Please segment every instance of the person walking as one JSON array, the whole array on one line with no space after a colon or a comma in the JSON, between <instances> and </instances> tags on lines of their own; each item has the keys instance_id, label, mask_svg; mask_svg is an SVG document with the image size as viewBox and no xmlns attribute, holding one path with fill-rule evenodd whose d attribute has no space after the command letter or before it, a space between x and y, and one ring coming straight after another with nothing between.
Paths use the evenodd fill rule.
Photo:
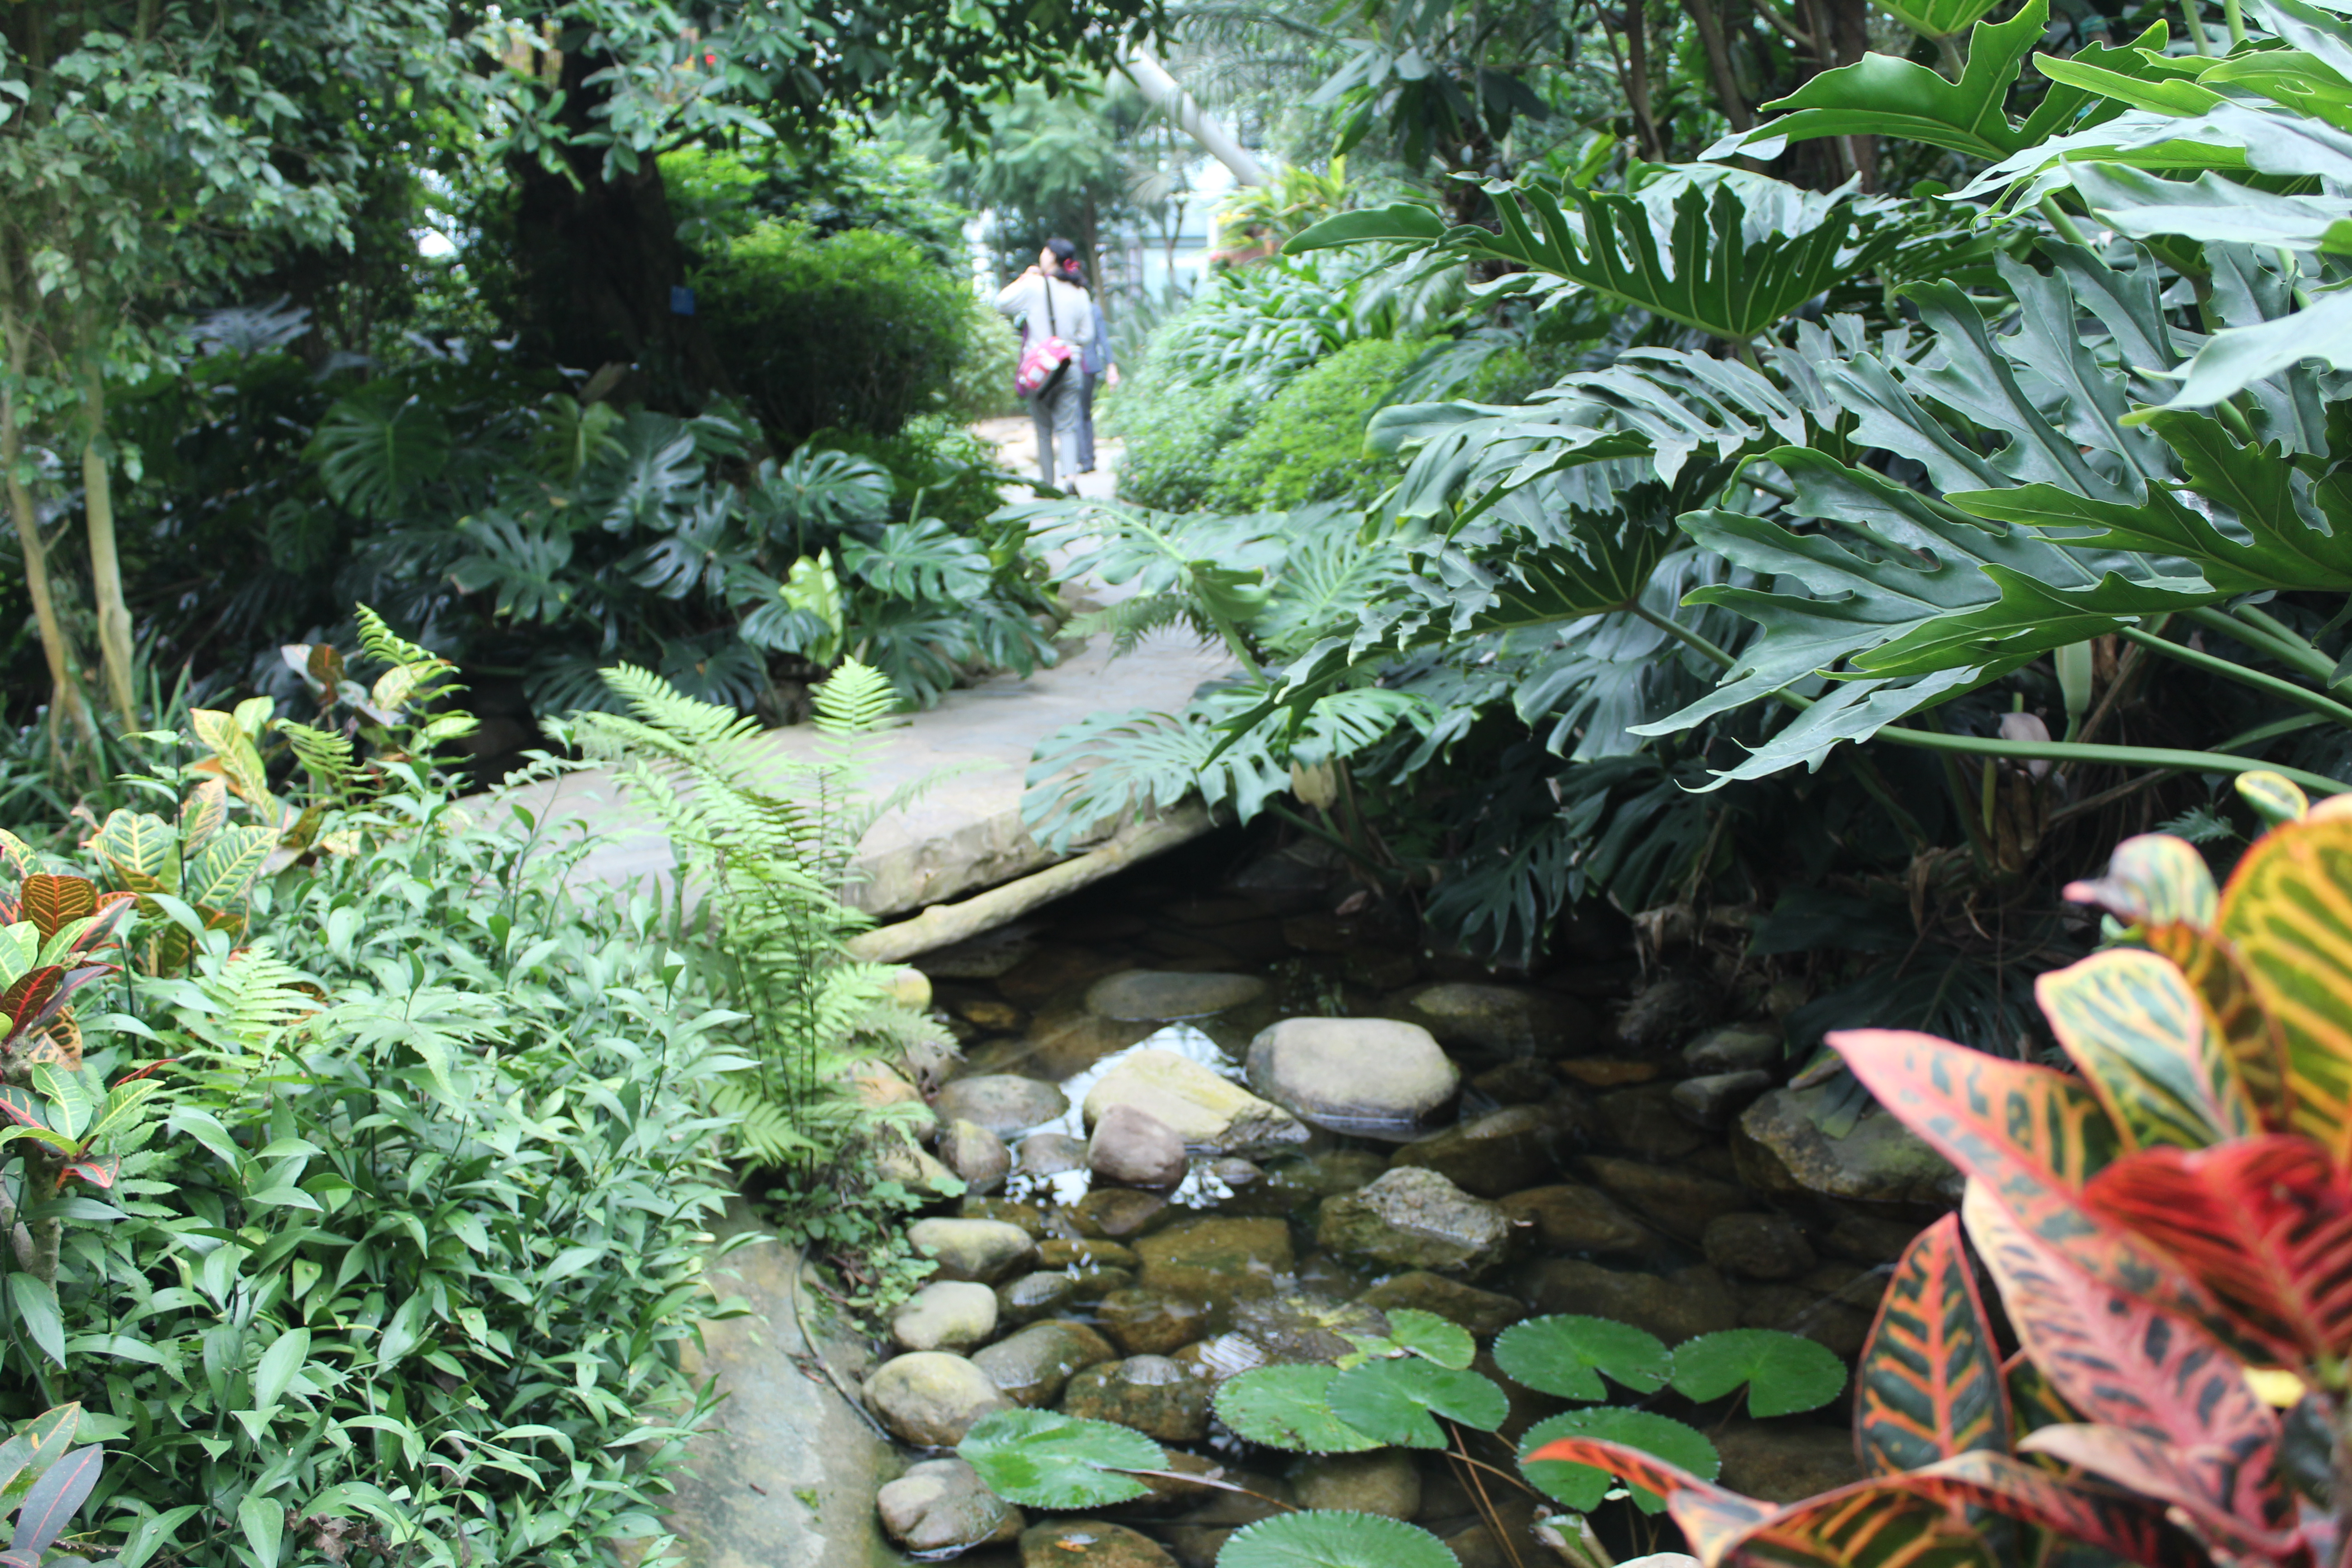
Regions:
<instances>
[{"instance_id":1,"label":"person walking","mask_svg":"<svg viewBox=\"0 0 2352 1568\"><path fill-rule=\"evenodd\" d=\"M1049 238L1034 264L999 292L996 309L1022 327L1024 361L1043 347L1058 342L1068 354L1044 384L1025 394L1035 433L1042 485L1051 490L1081 472L1080 440L1086 379L1078 345L1097 330L1096 307L1082 284L1076 246L1066 238Z\"/></svg>"},{"instance_id":2,"label":"person walking","mask_svg":"<svg viewBox=\"0 0 2352 1568\"><path fill-rule=\"evenodd\" d=\"M1096 438L1093 407L1098 384L1116 388L1119 380L1118 370L1112 360L1106 317L1099 301L1091 304L1092 319L1089 332L1079 342L1080 367L1084 373L1081 400L1077 472L1093 473L1097 468Z\"/></svg>"}]
</instances>

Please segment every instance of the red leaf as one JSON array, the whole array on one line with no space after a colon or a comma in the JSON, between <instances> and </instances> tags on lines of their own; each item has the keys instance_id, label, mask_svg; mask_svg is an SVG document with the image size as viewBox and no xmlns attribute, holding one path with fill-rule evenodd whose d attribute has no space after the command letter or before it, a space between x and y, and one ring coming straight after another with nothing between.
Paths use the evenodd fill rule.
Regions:
<instances>
[{"instance_id":1,"label":"red leaf","mask_svg":"<svg viewBox=\"0 0 2352 1568\"><path fill-rule=\"evenodd\" d=\"M75 1162L66 1166L64 1174L80 1178L100 1188L111 1189L120 1172L120 1158L109 1157L101 1160Z\"/></svg>"},{"instance_id":2,"label":"red leaf","mask_svg":"<svg viewBox=\"0 0 2352 1568\"><path fill-rule=\"evenodd\" d=\"M2202 1317L2212 1310L2201 1289L2166 1255L2089 1210L2079 1198L2084 1181L2120 1152L2120 1140L2095 1096L2080 1080L2042 1067L1999 1058L1923 1034L1877 1029L1832 1032L1827 1041L1885 1107L1995 1197L2037 1237L2063 1246L2076 1264L2119 1289Z\"/></svg>"},{"instance_id":3,"label":"red leaf","mask_svg":"<svg viewBox=\"0 0 2352 1568\"><path fill-rule=\"evenodd\" d=\"M2007 1452L2010 1416L2000 1362L1956 1215L1948 1215L1916 1237L1896 1267L1857 1369L1856 1445L1864 1475L1874 1476L1916 1469L1971 1449Z\"/></svg>"},{"instance_id":4,"label":"red leaf","mask_svg":"<svg viewBox=\"0 0 2352 1568\"><path fill-rule=\"evenodd\" d=\"M49 1002L64 981L67 971L59 965L43 965L28 970L0 993L0 1013L9 1019L9 1034L14 1035L32 1026L26 1020Z\"/></svg>"},{"instance_id":5,"label":"red leaf","mask_svg":"<svg viewBox=\"0 0 2352 1568\"><path fill-rule=\"evenodd\" d=\"M2294 1531L2242 1518L2215 1504L2216 1489L2226 1484L2235 1467L2234 1456L2210 1447L2182 1447L2108 1426L2061 1425L2034 1433L2023 1445L2030 1452L2042 1453L2186 1512L2222 1555L2280 1559L2294 1557L2300 1542Z\"/></svg>"},{"instance_id":6,"label":"red leaf","mask_svg":"<svg viewBox=\"0 0 2352 1568\"><path fill-rule=\"evenodd\" d=\"M149 1077L166 1066L174 1064L181 1058L160 1058L121 1077L110 1088L118 1089L130 1082Z\"/></svg>"},{"instance_id":7,"label":"red leaf","mask_svg":"<svg viewBox=\"0 0 2352 1568\"><path fill-rule=\"evenodd\" d=\"M1948 1501L1986 1509L2104 1550L2147 1568L2210 1568L2210 1559L2191 1536L2168 1521L2162 1508L2145 1500L2073 1480L2001 1455L1974 1451L1883 1484L1903 1484Z\"/></svg>"},{"instance_id":8,"label":"red leaf","mask_svg":"<svg viewBox=\"0 0 2352 1568\"><path fill-rule=\"evenodd\" d=\"M2095 1281L2070 1263L2065 1253L2035 1238L1972 1184L1964 1208L1968 1230L1996 1279L2021 1346L2071 1405L2092 1423L2117 1427L2182 1448L2210 1449L2228 1461L2210 1469L2208 1498L2213 1507L2262 1531L2281 1530L2291 1514L2290 1500L2275 1480L2278 1421L2247 1384L2244 1364L2201 1326Z\"/></svg>"},{"instance_id":9,"label":"red leaf","mask_svg":"<svg viewBox=\"0 0 2352 1568\"><path fill-rule=\"evenodd\" d=\"M104 1455L101 1447L91 1445L66 1452L27 1490L20 1508L11 1550L40 1552L61 1535L98 1480Z\"/></svg>"},{"instance_id":10,"label":"red leaf","mask_svg":"<svg viewBox=\"0 0 2352 1568\"><path fill-rule=\"evenodd\" d=\"M47 1129L47 1124L38 1112L39 1101L30 1091L18 1087L0 1085L0 1113L19 1125Z\"/></svg>"},{"instance_id":11,"label":"red leaf","mask_svg":"<svg viewBox=\"0 0 2352 1568\"><path fill-rule=\"evenodd\" d=\"M24 917L34 923L45 943L67 924L97 912L97 884L81 877L35 873L24 878L19 892Z\"/></svg>"},{"instance_id":12,"label":"red leaf","mask_svg":"<svg viewBox=\"0 0 2352 1568\"><path fill-rule=\"evenodd\" d=\"M2151 1149L2119 1161L2095 1179L2084 1195L2093 1209L2165 1249L2201 1281L2244 1328L2284 1362L2308 1368L2352 1351L2352 1184L2318 1144L2303 1137L2284 1134L2239 1141L2206 1150Z\"/></svg>"}]
</instances>

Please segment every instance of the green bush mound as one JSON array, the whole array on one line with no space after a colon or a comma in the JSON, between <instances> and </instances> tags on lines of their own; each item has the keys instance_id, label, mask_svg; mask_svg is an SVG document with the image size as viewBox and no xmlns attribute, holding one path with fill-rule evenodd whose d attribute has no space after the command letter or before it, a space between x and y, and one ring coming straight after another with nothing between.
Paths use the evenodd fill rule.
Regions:
<instances>
[{"instance_id":1,"label":"green bush mound","mask_svg":"<svg viewBox=\"0 0 2352 1568\"><path fill-rule=\"evenodd\" d=\"M1418 342L1368 339L1348 344L1284 386L1240 439L1215 458L1206 501L1213 509L1233 511L1286 510L1324 500L1370 501L1402 471L1402 459L1366 453L1364 427L1425 346Z\"/></svg>"},{"instance_id":2,"label":"green bush mound","mask_svg":"<svg viewBox=\"0 0 2352 1568\"><path fill-rule=\"evenodd\" d=\"M891 435L914 416L946 405L961 366L979 343L969 284L935 264L914 240L883 232L851 230L824 237L804 221L768 221L730 241L725 253L694 274L697 301L734 383L773 440L796 446L817 430L835 426Z\"/></svg>"},{"instance_id":3,"label":"green bush mound","mask_svg":"<svg viewBox=\"0 0 2352 1568\"><path fill-rule=\"evenodd\" d=\"M1231 384L1203 389L1169 385L1149 378L1122 390L1099 413L1103 430L1125 442L1118 473L1120 496L1146 507L1175 512L1209 507L1219 456L1247 432L1252 417L1264 405L1241 386Z\"/></svg>"}]
</instances>

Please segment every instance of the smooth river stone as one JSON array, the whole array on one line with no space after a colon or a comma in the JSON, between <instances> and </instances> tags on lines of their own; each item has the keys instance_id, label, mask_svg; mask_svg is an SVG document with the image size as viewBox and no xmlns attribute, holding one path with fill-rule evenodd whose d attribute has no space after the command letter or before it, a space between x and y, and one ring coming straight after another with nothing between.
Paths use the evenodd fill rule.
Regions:
<instances>
[{"instance_id":1,"label":"smooth river stone","mask_svg":"<svg viewBox=\"0 0 2352 1568\"><path fill-rule=\"evenodd\" d=\"M1267 982L1254 976L1225 973L1134 970L1114 974L1097 982L1087 992L1086 1005L1093 1015L1112 1020L1164 1022L1204 1016L1254 1001L1266 993Z\"/></svg>"},{"instance_id":2,"label":"smooth river stone","mask_svg":"<svg viewBox=\"0 0 2352 1568\"><path fill-rule=\"evenodd\" d=\"M1252 1088L1315 1125L1346 1134L1402 1141L1423 1132L1451 1102L1460 1088L1460 1072L1425 1028L1394 1020L1305 1017L1284 1020L1260 1032L1248 1047L1246 1070Z\"/></svg>"},{"instance_id":3,"label":"smooth river stone","mask_svg":"<svg viewBox=\"0 0 2352 1568\"><path fill-rule=\"evenodd\" d=\"M1150 1114L1171 1128L1189 1148L1247 1155L1268 1153L1306 1142L1309 1135L1307 1127L1288 1112L1186 1058L1169 1051L1149 1048L1133 1051L1094 1085L1084 1101L1084 1119L1090 1131L1114 1104L1129 1104Z\"/></svg>"},{"instance_id":4,"label":"smooth river stone","mask_svg":"<svg viewBox=\"0 0 2352 1568\"><path fill-rule=\"evenodd\" d=\"M1051 1083L1013 1074L987 1074L957 1079L940 1088L933 1105L941 1117L966 1120L1003 1139L1059 1118L1067 1110L1067 1099Z\"/></svg>"}]
</instances>

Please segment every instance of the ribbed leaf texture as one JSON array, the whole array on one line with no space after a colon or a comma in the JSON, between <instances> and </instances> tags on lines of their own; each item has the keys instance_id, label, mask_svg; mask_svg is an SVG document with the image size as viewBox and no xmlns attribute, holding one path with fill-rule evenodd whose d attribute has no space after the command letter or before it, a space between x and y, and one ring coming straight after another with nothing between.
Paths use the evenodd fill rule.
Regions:
<instances>
[{"instance_id":1,"label":"ribbed leaf texture","mask_svg":"<svg viewBox=\"0 0 2352 1568\"><path fill-rule=\"evenodd\" d=\"M1879 1476L1914 1469L1969 1451L2007 1452L2011 1417L2000 1358L1957 1216L1948 1215L1917 1236L1896 1266L1858 1365L1855 1434L1858 1457L1865 1475Z\"/></svg>"}]
</instances>

